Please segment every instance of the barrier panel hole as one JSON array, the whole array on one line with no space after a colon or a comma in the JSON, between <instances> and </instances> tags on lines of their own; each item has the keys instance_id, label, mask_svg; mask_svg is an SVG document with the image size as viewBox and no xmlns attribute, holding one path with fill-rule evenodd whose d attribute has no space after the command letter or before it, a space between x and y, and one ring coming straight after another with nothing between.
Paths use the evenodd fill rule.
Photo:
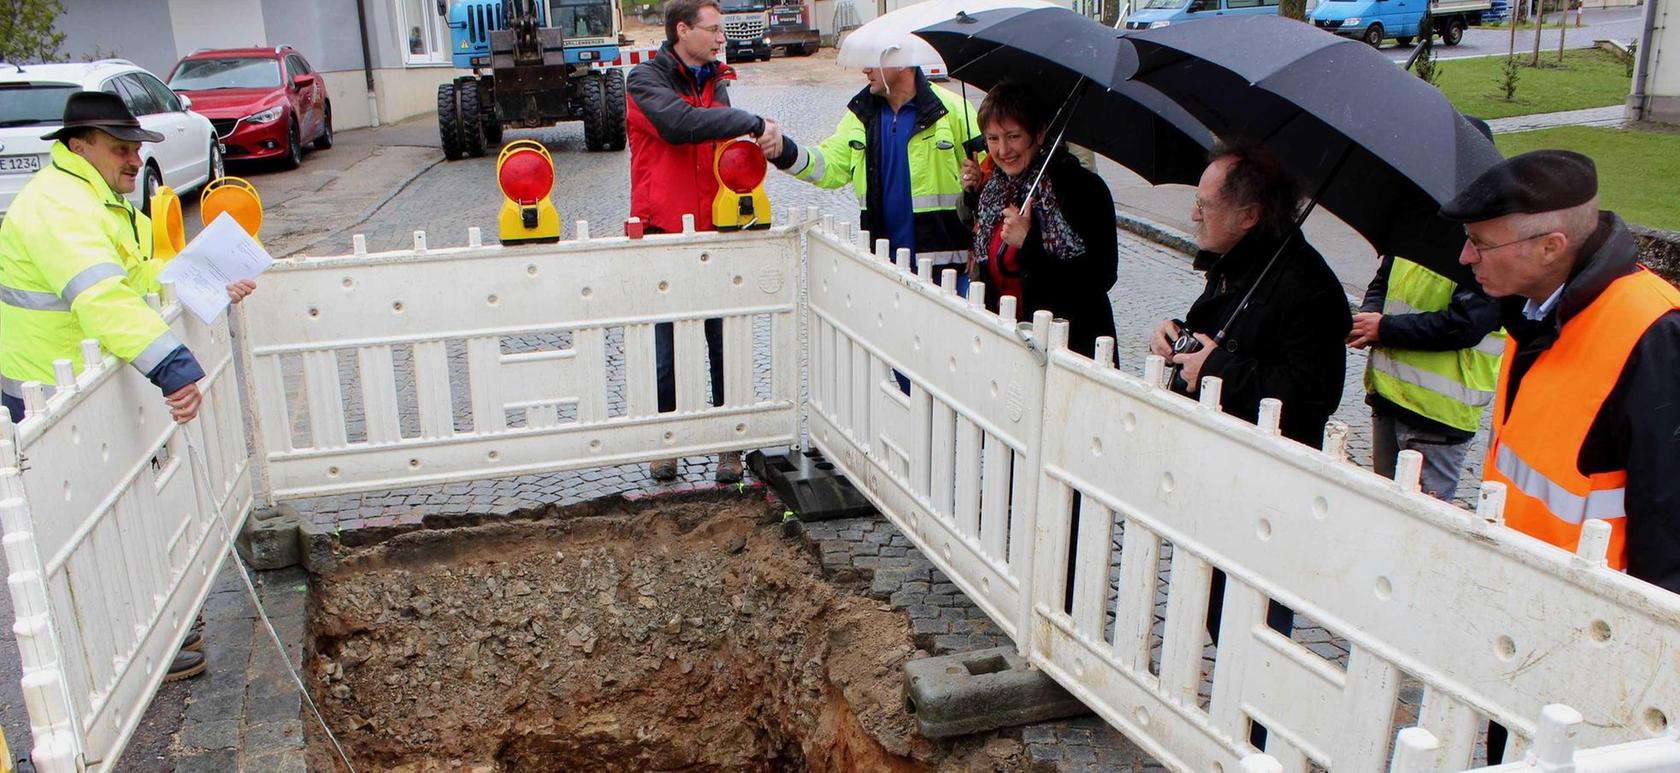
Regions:
<instances>
[{"instance_id":1,"label":"barrier panel hole","mask_svg":"<svg viewBox=\"0 0 1680 773\"><path fill-rule=\"evenodd\" d=\"M320 318L320 310L315 307L311 307L308 311L308 315L312 318Z\"/></svg>"},{"instance_id":2,"label":"barrier panel hole","mask_svg":"<svg viewBox=\"0 0 1680 773\"><path fill-rule=\"evenodd\" d=\"M538 275L539 271L538 267L534 264L528 264L526 268L526 272L528 276L534 277Z\"/></svg>"},{"instance_id":3,"label":"barrier panel hole","mask_svg":"<svg viewBox=\"0 0 1680 773\"><path fill-rule=\"evenodd\" d=\"M1656 707L1652 707L1647 709L1644 715L1645 722L1648 728L1652 733L1657 734L1666 732L1668 725L1668 721L1664 712Z\"/></svg>"},{"instance_id":4,"label":"barrier panel hole","mask_svg":"<svg viewBox=\"0 0 1680 773\"><path fill-rule=\"evenodd\" d=\"M1175 487L1175 478L1169 471L1168 473L1162 473L1160 488L1165 493L1172 493Z\"/></svg>"},{"instance_id":5,"label":"barrier panel hole","mask_svg":"<svg viewBox=\"0 0 1680 773\"><path fill-rule=\"evenodd\" d=\"M402 313L404 310L404 306L402 302L398 301L393 303L392 308L395 313Z\"/></svg>"},{"instance_id":6,"label":"barrier panel hole","mask_svg":"<svg viewBox=\"0 0 1680 773\"><path fill-rule=\"evenodd\" d=\"M592 297L593 291L591 287L586 286L580 289L580 297L587 299Z\"/></svg>"},{"instance_id":7,"label":"barrier panel hole","mask_svg":"<svg viewBox=\"0 0 1680 773\"><path fill-rule=\"evenodd\" d=\"M700 263L704 264L709 263L710 259L709 252L700 252L699 259Z\"/></svg>"},{"instance_id":8,"label":"barrier panel hole","mask_svg":"<svg viewBox=\"0 0 1680 773\"><path fill-rule=\"evenodd\" d=\"M918 650L906 616L823 580L818 560L773 523L781 511L749 498L712 497L603 507L595 502L534 522L467 516L454 528L420 529L345 548L335 569L311 576L302 676L360 770L967 770L965 761L1026 757L1019 740L988 734L929 744L917 734L901 668ZM975 675L1006 670L1009 660L998 656L964 664ZM330 759L330 747L323 734L309 736L311 759Z\"/></svg>"},{"instance_id":9,"label":"barrier panel hole","mask_svg":"<svg viewBox=\"0 0 1680 773\"><path fill-rule=\"evenodd\" d=\"M1100 437L1092 437L1091 452L1093 456L1101 457L1103 453L1103 444Z\"/></svg>"},{"instance_id":10,"label":"barrier panel hole","mask_svg":"<svg viewBox=\"0 0 1680 773\"><path fill-rule=\"evenodd\" d=\"M341 281L342 286L346 289L353 289L355 284L353 278L346 276Z\"/></svg>"},{"instance_id":11,"label":"barrier panel hole","mask_svg":"<svg viewBox=\"0 0 1680 773\"><path fill-rule=\"evenodd\" d=\"M1516 646L1512 638L1508 636L1502 635L1495 640L1495 654L1502 660L1511 660L1516 655Z\"/></svg>"},{"instance_id":12,"label":"barrier panel hole","mask_svg":"<svg viewBox=\"0 0 1680 773\"><path fill-rule=\"evenodd\" d=\"M744 277L741 275L734 275L731 280L732 284L738 287L744 285Z\"/></svg>"},{"instance_id":13,"label":"barrier panel hole","mask_svg":"<svg viewBox=\"0 0 1680 773\"><path fill-rule=\"evenodd\" d=\"M495 294L491 294L486 298L487 305L492 306L496 306L499 302L499 297Z\"/></svg>"},{"instance_id":14,"label":"barrier panel hole","mask_svg":"<svg viewBox=\"0 0 1680 773\"><path fill-rule=\"evenodd\" d=\"M669 281L661 280L657 286L657 290L661 293L665 293L669 291L670 287Z\"/></svg>"},{"instance_id":15,"label":"barrier panel hole","mask_svg":"<svg viewBox=\"0 0 1680 773\"><path fill-rule=\"evenodd\" d=\"M1594 640L1600 642L1608 642L1612 637L1612 631L1608 622L1601 619L1593 621L1591 625L1591 635Z\"/></svg>"},{"instance_id":16,"label":"barrier panel hole","mask_svg":"<svg viewBox=\"0 0 1680 773\"><path fill-rule=\"evenodd\" d=\"M486 457L488 461L493 462L498 461L500 457L499 452L492 450L487 453Z\"/></svg>"},{"instance_id":17,"label":"barrier panel hole","mask_svg":"<svg viewBox=\"0 0 1680 773\"><path fill-rule=\"evenodd\" d=\"M1329 507L1326 498L1322 496L1315 496L1312 503L1312 510L1314 517L1322 520L1327 517Z\"/></svg>"},{"instance_id":18,"label":"barrier panel hole","mask_svg":"<svg viewBox=\"0 0 1680 773\"><path fill-rule=\"evenodd\" d=\"M1379 600L1388 601L1392 596L1393 589L1391 581L1386 577L1379 576L1376 581L1374 589L1374 593Z\"/></svg>"},{"instance_id":19,"label":"barrier panel hole","mask_svg":"<svg viewBox=\"0 0 1680 773\"><path fill-rule=\"evenodd\" d=\"M1136 432L1137 420L1135 413L1131 412L1126 412L1122 418L1122 425L1125 431L1130 432Z\"/></svg>"},{"instance_id":20,"label":"barrier panel hole","mask_svg":"<svg viewBox=\"0 0 1680 773\"><path fill-rule=\"evenodd\" d=\"M1272 535L1272 525L1269 519L1265 518L1261 518L1258 522L1257 527L1257 534L1260 539L1264 541L1270 539Z\"/></svg>"}]
</instances>

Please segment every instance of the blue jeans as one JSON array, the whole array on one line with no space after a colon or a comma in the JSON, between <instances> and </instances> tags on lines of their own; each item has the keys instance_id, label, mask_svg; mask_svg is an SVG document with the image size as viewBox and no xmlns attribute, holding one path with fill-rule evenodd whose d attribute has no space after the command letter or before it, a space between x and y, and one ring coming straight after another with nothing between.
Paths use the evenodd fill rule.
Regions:
<instances>
[{"instance_id":1,"label":"blue jeans","mask_svg":"<svg viewBox=\"0 0 1680 773\"><path fill-rule=\"evenodd\" d=\"M1398 453L1403 450L1414 450L1422 454L1421 490L1445 502L1454 499L1471 441L1456 442L1441 433L1415 427L1400 418L1383 411L1373 411L1372 426L1373 472L1392 479L1395 475Z\"/></svg>"},{"instance_id":2,"label":"blue jeans","mask_svg":"<svg viewBox=\"0 0 1680 773\"><path fill-rule=\"evenodd\" d=\"M673 412L676 408L676 389L674 375L674 322L655 323L655 345L658 413ZM709 318L704 321L704 335L707 343L711 388L711 405L718 406L723 405L723 327L721 318Z\"/></svg>"}]
</instances>

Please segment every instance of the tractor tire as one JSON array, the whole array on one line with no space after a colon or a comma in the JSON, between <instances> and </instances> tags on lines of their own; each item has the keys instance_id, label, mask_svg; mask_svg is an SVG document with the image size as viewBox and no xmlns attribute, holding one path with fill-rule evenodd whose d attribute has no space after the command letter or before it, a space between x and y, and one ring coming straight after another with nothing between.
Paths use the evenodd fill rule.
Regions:
<instances>
[{"instance_id":1,"label":"tractor tire","mask_svg":"<svg viewBox=\"0 0 1680 773\"><path fill-rule=\"evenodd\" d=\"M604 127L603 146L604 150L616 152L624 150L627 144L626 121L627 104L625 79L622 69L607 70L604 76Z\"/></svg>"},{"instance_id":2,"label":"tractor tire","mask_svg":"<svg viewBox=\"0 0 1680 773\"><path fill-rule=\"evenodd\" d=\"M458 160L465 156L460 132L461 114L457 100L456 87L452 82L439 85L437 93L437 114L441 146L447 160Z\"/></svg>"},{"instance_id":3,"label":"tractor tire","mask_svg":"<svg viewBox=\"0 0 1680 773\"><path fill-rule=\"evenodd\" d=\"M607 133L606 120L605 79L595 73L580 79L579 90L583 109L582 113L586 149L591 152L604 151Z\"/></svg>"},{"instance_id":4,"label":"tractor tire","mask_svg":"<svg viewBox=\"0 0 1680 773\"><path fill-rule=\"evenodd\" d=\"M460 128L463 152L470 157L483 157L486 152L486 144L482 126L479 85L477 81L468 79L460 82L457 88L460 106Z\"/></svg>"}]
</instances>

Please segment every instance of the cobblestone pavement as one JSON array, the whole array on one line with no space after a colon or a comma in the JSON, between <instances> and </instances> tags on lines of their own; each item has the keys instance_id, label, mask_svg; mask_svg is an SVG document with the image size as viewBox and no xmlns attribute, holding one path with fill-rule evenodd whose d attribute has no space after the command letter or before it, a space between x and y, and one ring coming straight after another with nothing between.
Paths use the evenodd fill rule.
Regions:
<instances>
[{"instance_id":1,"label":"cobblestone pavement","mask_svg":"<svg viewBox=\"0 0 1680 773\"><path fill-rule=\"evenodd\" d=\"M230 575L223 574L205 614L205 634L212 656L210 676L191 683L186 722L175 743L180 769L227 769L244 763L293 759L301 718L296 691L280 679L279 661ZM679 481L657 484L637 465L320 498L295 503L319 527L346 531L405 529L445 523L456 514L508 515L522 510L572 504L622 493L671 491L705 485L712 471L711 459L685 459ZM1007 644L1000 630L892 526L878 517L808 524L804 536L829 577L892 603L909 617L918 645L936 654ZM342 244L318 243L306 250L314 255L348 252L350 232L366 233L371 250L406 248L415 230L427 230L432 247L465 244L467 226L483 226L490 240L497 201L490 158L432 165L354 227L337 234ZM1122 233L1120 277L1113 291L1122 368L1141 374L1147 332L1158 319L1180 315L1202 286L1183 256ZM555 187L563 222L590 219L593 235L617 235L627 208L628 155L584 153L578 126L510 134L538 138L553 148L560 171ZM1021 729L1036 770L1139 770L1159 767L1099 719L1088 717ZM777 87L738 89L735 102L744 108L772 107L790 135L812 143L828 134L853 86ZM265 604L277 618L294 660L303 637L300 574L265 574ZM776 206L817 206L843 220L855 220L856 206L849 190L821 191L775 173L767 185ZM1348 361L1348 384L1338 418L1351 426L1350 449L1357 464L1369 464L1369 415L1362 403L1363 354L1352 352ZM1345 659L1347 650L1328 633L1304 620L1295 638L1329 660ZM506 343L512 349L564 345L561 337Z\"/></svg>"}]
</instances>

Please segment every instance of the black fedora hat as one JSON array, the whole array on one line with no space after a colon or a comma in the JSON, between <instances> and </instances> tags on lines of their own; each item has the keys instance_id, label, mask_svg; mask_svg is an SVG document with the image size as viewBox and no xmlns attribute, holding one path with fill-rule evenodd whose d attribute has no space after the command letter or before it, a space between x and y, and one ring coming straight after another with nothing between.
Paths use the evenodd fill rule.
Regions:
<instances>
[{"instance_id":1,"label":"black fedora hat","mask_svg":"<svg viewBox=\"0 0 1680 773\"><path fill-rule=\"evenodd\" d=\"M63 117L63 126L55 131L42 136L42 140L60 140L78 129L95 128L103 131L120 140L136 142L159 142L165 139L163 134L146 130L128 109L119 96L103 92L83 91L72 94L67 101Z\"/></svg>"}]
</instances>

